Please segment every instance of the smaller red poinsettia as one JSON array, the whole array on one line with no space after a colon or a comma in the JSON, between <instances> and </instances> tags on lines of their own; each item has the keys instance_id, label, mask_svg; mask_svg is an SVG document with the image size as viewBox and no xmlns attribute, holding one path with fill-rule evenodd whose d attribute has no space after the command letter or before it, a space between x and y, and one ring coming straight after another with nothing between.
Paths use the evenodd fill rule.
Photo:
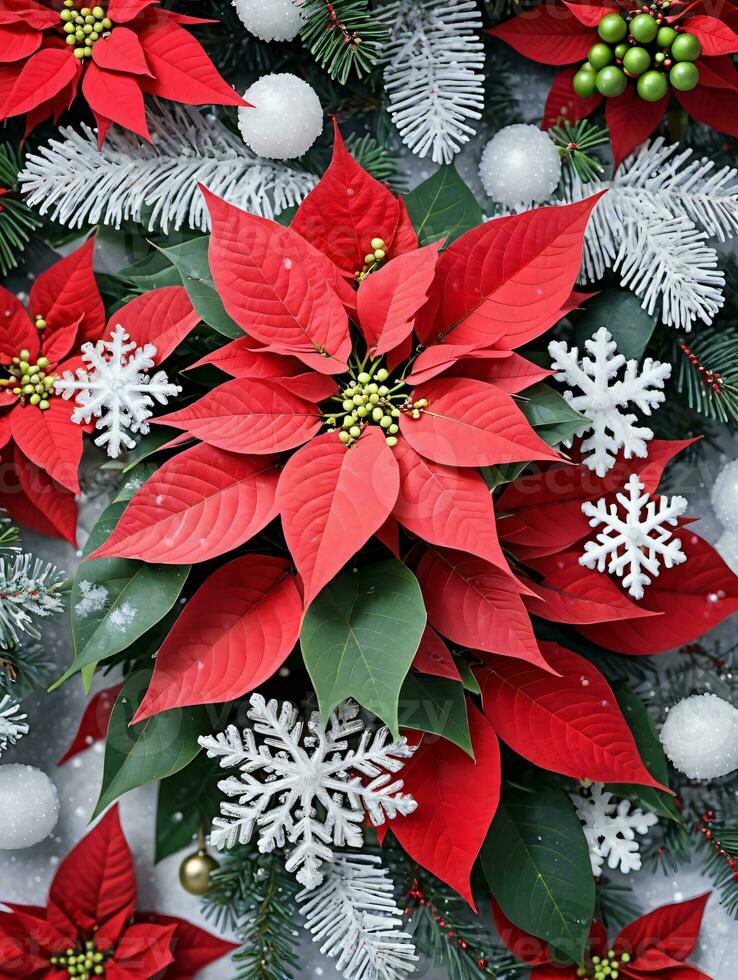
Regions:
<instances>
[{"instance_id":1,"label":"smaller red poinsettia","mask_svg":"<svg viewBox=\"0 0 738 980\"><path fill-rule=\"evenodd\" d=\"M71 106L80 88L97 121L100 144L113 121L149 140L144 105L144 93L190 105L216 104L246 105L218 73L202 47L182 26L208 22L163 9L156 0L102 0L87 7L85 0L64 0L61 9L40 4L32 0L6 0L0 13L0 120L24 114L27 118L27 132L48 116L58 117Z\"/></svg>"},{"instance_id":2,"label":"smaller red poinsettia","mask_svg":"<svg viewBox=\"0 0 738 980\"><path fill-rule=\"evenodd\" d=\"M694 119L729 135L738 136L738 75L730 55L738 51L738 10L731 0L684 2L680 0L651 0L635 5L619 0L556 0L531 9L489 30L492 35L504 41L525 56L547 65L575 65L562 71L554 80L545 108L543 126L547 128L563 120L576 121L590 114L605 100L605 115L610 132L616 166L650 135L664 116L671 94ZM609 76L589 96L587 85L576 85L581 94L574 90L574 77L596 44L598 48L591 59ZM680 40L686 59L677 61L671 46L680 34L697 40ZM604 32L608 45L597 29L605 17L619 16ZM625 49L639 49L634 61L623 60Z\"/></svg>"},{"instance_id":3,"label":"smaller red poinsettia","mask_svg":"<svg viewBox=\"0 0 738 980\"><path fill-rule=\"evenodd\" d=\"M710 892L693 899L660 907L627 924L610 943L605 928L597 921L593 922L584 965L562 963L560 956L556 958L544 941L525 932L510 921L494 901L492 905L493 915L500 937L514 955L531 967L531 980L610 980L619 976L626 980L695 980L712 980L709 976L685 962L695 948L705 907Z\"/></svg>"},{"instance_id":4,"label":"smaller red poinsettia","mask_svg":"<svg viewBox=\"0 0 738 980\"><path fill-rule=\"evenodd\" d=\"M27 980L62 980L67 977L89 980L99 975L111 980L190 980L198 971L236 947L179 918L136 911L137 888L132 856L120 825L117 807L113 807L62 862L51 884L46 908L9 904L12 912L0 912L0 977Z\"/></svg>"}]
</instances>

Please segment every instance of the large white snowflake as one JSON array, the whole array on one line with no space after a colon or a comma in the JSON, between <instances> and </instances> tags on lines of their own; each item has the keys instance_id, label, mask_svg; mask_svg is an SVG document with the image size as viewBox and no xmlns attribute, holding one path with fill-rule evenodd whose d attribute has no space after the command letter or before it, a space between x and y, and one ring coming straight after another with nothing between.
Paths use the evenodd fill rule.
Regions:
<instances>
[{"instance_id":1,"label":"large white snowflake","mask_svg":"<svg viewBox=\"0 0 738 980\"><path fill-rule=\"evenodd\" d=\"M401 930L402 914L395 901L393 883L376 855L356 854L337 854L332 864L326 867L325 879L317 889L301 891L296 898L306 919L306 927L324 955L336 959L336 967L347 980L401 980L414 971L417 957L410 935Z\"/></svg>"},{"instance_id":2,"label":"large white snowflake","mask_svg":"<svg viewBox=\"0 0 738 980\"><path fill-rule=\"evenodd\" d=\"M612 793L605 791L603 783L593 783L588 795L574 795L573 800L577 814L583 825L583 829L589 848L592 871L595 876L599 878L606 858L609 869L617 868L624 873L640 870L641 865L639 843L635 838L636 833L643 835L659 821L655 814L637 809L632 810L628 800L623 799L616 803Z\"/></svg>"},{"instance_id":3,"label":"large white snowflake","mask_svg":"<svg viewBox=\"0 0 738 980\"><path fill-rule=\"evenodd\" d=\"M113 330L109 341L100 340L94 345L88 342L82 346L82 356L87 368L78 368L75 375L68 371L55 383L55 390L67 400L75 395L77 406L72 413L72 421L79 423L89 423L93 417L97 418L96 428L104 431L95 441L97 445L107 446L108 455L115 458L125 449L132 449L136 444L127 432L146 434L150 430L147 421L151 416L154 400L164 405L181 391L180 386L169 382L164 370L149 377L148 371L155 366L156 346L150 343L139 348L134 341L128 342L128 335L120 323Z\"/></svg>"},{"instance_id":4,"label":"large white snowflake","mask_svg":"<svg viewBox=\"0 0 738 980\"><path fill-rule=\"evenodd\" d=\"M581 565L614 574L623 578L623 585L634 598L642 599L645 586L658 576L662 563L667 569L686 560L679 538L673 538L670 528L678 524L678 519L687 509L687 500L681 496L652 498L636 475L632 474L625 485L625 492L616 493L616 502L608 504L604 497L595 502L587 501L582 506L583 513L590 518L590 527L604 526L595 539L585 542L585 553L578 559Z\"/></svg>"},{"instance_id":5,"label":"large white snowflake","mask_svg":"<svg viewBox=\"0 0 738 980\"><path fill-rule=\"evenodd\" d=\"M21 706L7 694L0 699L0 753L4 752L9 744L13 745L24 735L28 733L29 727L26 721L27 715L18 713Z\"/></svg>"},{"instance_id":6,"label":"large white snowflake","mask_svg":"<svg viewBox=\"0 0 738 980\"><path fill-rule=\"evenodd\" d=\"M222 801L220 817L214 819L210 842L220 849L249 841L256 829L259 849L264 853L293 844L284 866L307 888L315 888L323 879L322 864L334 860L330 845L359 847L363 844L362 825L366 814L376 827L398 814L410 814L417 805L410 795L401 793L402 780L393 780L390 774L399 771L415 750L403 739L388 743L389 732L384 726L373 733L365 730L356 704L347 700L334 711L324 731L318 712L313 712L306 726L297 709L286 701L280 707L274 699L268 702L259 694L251 695L248 716L254 724L242 734L232 724L224 732L198 739L210 757L219 757L221 768L240 768L240 774L219 782L220 789L236 802ZM354 747L349 747L349 739L360 734ZM264 737L258 745L256 735Z\"/></svg>"},{"instance_id":7,"label":"large white snowflake","mask_svg":"<svg viewBox=\"0 0 738 980\"><path fill-rule=\"evenodd\" d=\"M585 347L589 355L580 359L578 347L570 348L564 341L552 341L548 347L557 380L580 390L582 395L566 389L564 396L573 409L588 417L592 423L589 436L582 441L583 463L602 477L614 464L617 452L622 449L626 458L646 457L648 440L654 438L651 428L637 425L637 415L622 410L633 404L647 416L664 401L664 383L671 373L671 365L646 358L639 373L637 360L627 360L617 350L617 346L607 328L601 327L592 338L585 341ZM625 369L622 379L616 379L623 365Z\"/></svg>"}]
</instances>

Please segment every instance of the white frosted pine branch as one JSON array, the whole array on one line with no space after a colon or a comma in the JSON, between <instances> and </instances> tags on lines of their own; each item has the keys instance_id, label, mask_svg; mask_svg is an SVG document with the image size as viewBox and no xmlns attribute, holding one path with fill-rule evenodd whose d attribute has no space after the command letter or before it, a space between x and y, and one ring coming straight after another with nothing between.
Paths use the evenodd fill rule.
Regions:
<instances>
[{"instance_id":1,"label":"white frosted pine branch","mask_svg":"<svg viewBox=\"0 0 738 980\"><path fill-rule=\"evenodd\" d=\"M19 642L21 634L25 633L37 639L41 635L37 623L38 619L48 617L63 610L63 602L58 590L64 577L53 564L44 562L28 554L19 554L12 558L0 558L0 647L10 648Z\"/></svg>"},{"instance_id":2,"label":"white frosted pine branch","mask_svg":"<svg viewBox=\"0 0 738 980\"><path fill-rule=\"evenodd\" d=\"M389 112L405 144L420 157L430 156L434 163L448 163L476 131L472 121L479 119L484 108L483 85L484 51L481 35L482 21L476 0L392 0L380 15L390 29L390 37L382 52L385 88L389 101Z\"/></svg>"},{"instance_id":3,"label":"white frosted pine branch","mask_svg":"<svg viewBox=\"0 0 738 980\"><path fill-rule=\"evenodd\" d=\"M155 102L148 116L153 145L114 125L101 150L97 150L97 133L84 124L81 131L61 126L58 137L28 156L18 179L27 204L72 228L101 223L118 228L124 220L145 224L149 231L159 229L166 232L184 227L208 232L209 218L198 184L245 210L270 219L287 207L300 203L317 181L313 175L258 157L213 115L191 106Z\"/></svg>"}]
</instances>

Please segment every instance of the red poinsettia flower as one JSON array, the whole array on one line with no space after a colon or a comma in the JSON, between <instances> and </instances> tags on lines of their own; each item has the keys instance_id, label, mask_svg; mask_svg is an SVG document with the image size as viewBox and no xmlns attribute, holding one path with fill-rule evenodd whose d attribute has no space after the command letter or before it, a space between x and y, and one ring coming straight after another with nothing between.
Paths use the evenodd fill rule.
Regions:
<instances>
[{"instance_id":1,"label":"red poinsettia flower","mask_svg":"<svg viewBox=\"0 0 738 980\"><path fill-rule=\"evenodd\" d=\"M632 980L712 980L709 976L685 962L695 948L706 903L709 897L708 893L693 899L660 907L627 924L610 943L605 928L597 921L593 922L585 963L582 967L563 964L560 957L554 958L545 942L523 931L507 918L497 904L493 902L493 915L500 937L514 955L531 967L531 980L583 980L607 980L614 975Z\"/></svg>"},{"instance_id":2,"label":"red poinsettia flower","mask_svg":"<svg viewBox=\"0 0 738 980\"><path fill-rule=\"evenodd\" d=\"M11 912L0 912L0 977L27 980L60 980L71 976L86 980L102 975L109 980L190 980L198 971L236 947L179 918L135 911L137 892L132 855L121 829L117 807L113 807L62 862L51 884L46 908L10 904Z\"/></svg>"},{"instance_id":3,"label":"red poinsettia flower","mask_svg":"<svg viewBox=\"0 0 738 980\"><path fill-rule=\"evenodd\" d=\"M546 128L564 120L574 122L588 115L602 103L604 97L598 92L585 98L574 92L573 77L594 45L601 41L596 28L607 14L652 14L659 24L696 37L702 50L696 62L700 82L689 91L672 90L655 101L647 101L639 96L634 78L629 83L621 95L605 98L605 114L610 133L616 166L651 134L663 117L671 94L694 119L727 134L738 137L738 75L730 55L738 51L738 9L731 0L684 2L680 0L665 4L662 0L650 0L639 7L614 0L555 0L524 12L488 31L527 57L544 64L557 65L578 64L561 72L554 81L547 102L542 125Z\"/></svg>"},{"instance_id":4,"label":"red poinsettia flower","mask_svg":"<svg viewBox=\"0 0 738 980\"><path fill-rule=\"evenodd\" d=\"M46 6L31 0L6 0L0 13L0 120L19 115L27 115L27 132L49 115L56 119L74 102L79 86L96 120L100 144L113 121L150 141L144 107L144 93L187 104L245 105L243 101L221 77L199 43L181 26L208 22L165 10L154 0L102 0L87 7L84 0L64 0L63 5Z\"/></svg>"}]
</instances>

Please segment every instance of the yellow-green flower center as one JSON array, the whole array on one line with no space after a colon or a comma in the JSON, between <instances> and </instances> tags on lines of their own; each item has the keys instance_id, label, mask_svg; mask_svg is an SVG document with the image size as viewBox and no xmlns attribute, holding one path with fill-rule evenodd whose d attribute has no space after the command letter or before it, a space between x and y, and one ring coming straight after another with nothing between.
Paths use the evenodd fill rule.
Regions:
<instances>
[{"instance_id":1,"label":"yellow-green flower center","mask_svg":"<svg viewBox=\"0 0 738 980\"><path fill-rule=\"evenodd\" d=\"M19 353L6 368L11 378L0 379L0 387L9 389L25 404L29 404L37 407L43 411L49 408L49 400L54 394L53 388L56 376L47 372L50 363L46 357L39 357L35 363L31 362L29 350L23 349Z\"/></svg>"},{"instance_id":2,"label":"yellow-green flower center","mask_svg":"<svg viewBox=\"0 0 738 980\"><path fill-rule=\"evenodd\" d=\"M105 960L112 956L112 952L108 950L104 951L97 950L94 941L86 941L83 947L69 948L63 953L51 957L50 963L60 970L66 970L68 976L73 977L77 980L92 980L92 978L105 975Z\"/></svg>"},{"instance_id":3,"label":"yellow-green flower center","mask_svg":"<svg viewBox=\"0 0 738 980\"><path fill-rule=\"evenodd\" d=\"M577 977L594 980L618 980L621 965L629 963L632 957L626 952L617 955L614 950L610 948L604 956L592 956L590 965L577 968Z\"/></svg>"},{"instance_id":4,"label":"yellow-green flower center","mask_svg":"<svg viewBox=\"0 0 738 980\"><path fill-rule=\"evenodd\" d=\"M365 254L363 269L355 271L354 276L357 282L361 282L368 274L377 268L386 257L386 245L383 239L377 237L373 237L370 243L370 250Z\"/></svg>"},{"instance_id":5,"label":"yellow-green flower center","mask_svg":"<svg viewBox=\"0 0 738 980\"><path fill-rule=\"evenodd\" d=\"M93 7L77 6L77 0L64 0L64 6L59 15L63 31L66 36L66 43L73 48L74 57L81 60L91 57L93 44L110 33L113 24L102 7L97 5Z\"/></svg>"}]
</instances>

